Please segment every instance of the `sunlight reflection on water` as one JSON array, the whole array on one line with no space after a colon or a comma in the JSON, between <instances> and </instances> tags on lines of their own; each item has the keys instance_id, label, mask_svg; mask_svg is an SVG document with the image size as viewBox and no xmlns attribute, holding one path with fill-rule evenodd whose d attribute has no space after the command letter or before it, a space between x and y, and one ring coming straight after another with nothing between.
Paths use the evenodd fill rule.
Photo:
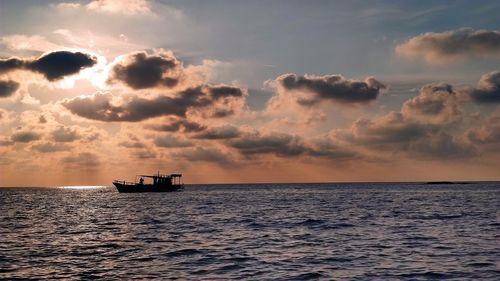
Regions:
<instances>
[{"instance_id":1,"label":"sunlight reflection on water","mask_svg":"<svg viewBox=\"0 0 500 281\"><path fill-rule=\"evenodd\" d=\"M57 188L72 189L90 189L101 188L105 188L108 186L61 186Z\"/></svg>"}]
</instances>

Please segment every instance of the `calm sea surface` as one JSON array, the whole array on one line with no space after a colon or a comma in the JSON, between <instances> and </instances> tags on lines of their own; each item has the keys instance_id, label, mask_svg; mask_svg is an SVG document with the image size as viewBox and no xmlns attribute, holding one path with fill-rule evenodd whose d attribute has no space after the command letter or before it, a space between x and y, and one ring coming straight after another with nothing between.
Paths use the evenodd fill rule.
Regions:
<instances>
[{"instance_id":1,"label":"calm sea surface","mask_svg":"<svg viewBox=\"0 0 500 281\"><path fill-rule=\"evenodd\" d=\"M319 184L191 185L184 192L164 193L119 194L111 187L87 189L50 188L0 189L0 279L115 279L262 280L477 280L500 280L500 183L476 183L448 185L400 184Z\"/></svg>"}]
</instances>

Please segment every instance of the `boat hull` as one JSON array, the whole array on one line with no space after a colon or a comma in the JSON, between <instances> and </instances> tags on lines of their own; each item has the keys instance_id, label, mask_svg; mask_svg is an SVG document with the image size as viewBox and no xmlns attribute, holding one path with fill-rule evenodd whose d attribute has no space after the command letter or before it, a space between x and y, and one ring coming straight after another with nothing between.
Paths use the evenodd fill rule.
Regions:
<instances>
[{"instance_id":1,"label":"boat hull","mask_svg":"<svg viewBox=\"0 0 500 281\"><path fill-rule=\"evenodd\" d=\"M140 184L125 184L118 182L113 182L119 193L131 193L154 192L173 192L178 191L183 189L183 184L162 185Z\"/></svg>"}]
</instances>

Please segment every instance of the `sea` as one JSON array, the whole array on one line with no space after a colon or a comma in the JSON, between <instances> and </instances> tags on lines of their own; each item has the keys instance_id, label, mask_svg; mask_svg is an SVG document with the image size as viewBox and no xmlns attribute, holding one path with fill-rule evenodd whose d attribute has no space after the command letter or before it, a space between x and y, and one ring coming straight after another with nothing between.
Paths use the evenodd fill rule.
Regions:
<instances>
[{"instance_id":1,"label":"sea","mask_svg":"<svg viewBox=\"0 0 500 281\"><path fill-rule=\"evenodd\" d=\"M133 279L174 280L432 280L500 280L500 184L491 181L456 184L391 183L255 184L188 185L183 192L123 194L109 187L0 188L0 280L57 280L129 280Z\"/></svg>"}]
</instances>

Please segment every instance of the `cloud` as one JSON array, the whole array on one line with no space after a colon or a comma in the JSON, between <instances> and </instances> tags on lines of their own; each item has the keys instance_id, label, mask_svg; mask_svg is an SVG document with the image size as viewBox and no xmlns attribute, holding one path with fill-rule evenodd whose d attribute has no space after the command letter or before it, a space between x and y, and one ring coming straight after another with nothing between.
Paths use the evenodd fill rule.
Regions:
<instances>
[{"instance_id":1,"label":"cloud","mask_svg":"<svg viewBox=\"0 0 500 281\"><path fill-rule=\"evenodd\" d=\"M276 133L262 134L258 132L248 133L236 139L232 139L227 142L229 146L238 150L241 154L249 156L249 155L264 154L274 154L280 156L288 156L288 157L301 155L306 151L305 147L300 138L297 136L281 133Z\"/></svg>"},{"instance_id":2,"label":"cloud","mask_svg":"<svg viewBox=\"0 0 500 281\"><path fill-rule=\"evenodd\" d=\"M58 49L62 46L53 43L48 40L44 37L39 35L33 35L29 36L21 34L16 34L12 35L5 36L0 38L0 42L8 48L12 50L26 50L44 52L50 50Z\"/></svg>"},{"instance_id":3,"label":"cloud","mask_svg":"<svg viewBox=\"0 0 500 281\"><path fill-rule=\"evenodd\" d=\"M291 92L296 92L295 99L297 103L303 106L310 106L318 103L322 101L335 101L345 103L367 103L377 98L380 90L385 89L385 85L381 83L373 77L369 77L365 81L353 80L347 79L340 75L328 75L320 76L310 75L298 76L295 74L284 74L273 80L276 86L279 94L285 94Z\"/></svg>"},{"instance_id":4,"label":"cloud","mask_svg":"<svg viewBox=\"0 0 500 281\"><path fill-rule=\"evenodd\" d=\"M224 164L233 163L230 155L225 153L218 149L209 147L208 148L196 147L197 148L192 148L184 150L181 152L174 154L174 156L186 159L193 162L195 161L199 161L212 162L220 164Z\"/></svg>"},{"instance_id":5,"label":"cloud","mask_svg":"<svg viewBox=\"0 0 500 281\"><path fill-rule=\"evenodd\" d=\"M152 13L150 5L147 0L94 0L89 3L85 6L88 10L97 12L101 13L112 14L117 14L130 15L150 14Z\"/></svg>"},{"instance_id":6,"label":"cloud","mask_svg":"<svg viewBox=\"0 0 500 281\"><path fill-rule=\"evenodd\" d=\"M469 144L463 139L452 135L452 128L445 126L419 122L411 119L406 118L402 113L392 112L375 120L361 119L354 123L352 127L348 130L339 130L335 133L335 137L346 144L347 146L363 148L376 152L382 153L382 156L388 156L388 153L406 155L413 158L424 159L437 159L441 160L448 159L466 158L477 155L477 150L473 145Z\"/></svg>"},{"instance_id":7,"label":"cloud","mask_svg":"<svg viewBox=\"0 0 500 281\"><path fill-rule=\"evenodd\" d=\"M166 96L160 96L150 99L134 96L126 100L120 100L120 104L113 104L114 97L109 93L96 93L90 96L86 96L63 100L61 104L74 114L82 117L95 120L110 122L122 121L135 122L144 120L150 118L162 116L172 116L185 117L188 111L204 109L209 110L209 117L216 117L213 112L217 112L217 110L231 108L239 104L236 100L243 99L246 94L242 89L230 86L222 85L208 85L187 89L178 93L174 97Z\"/></svg>"},{"instance_id":8,"label":"cloud","mask_svg":"<svg viewBox=\"0 0 500 281\"><path fill-rule=\"evenodd\" d=\"M15 111L8 111L1 108L0 109L0 126L4 125L8 125L11 124L17 120L17 115Z\"/></svg>"},{"instance_id":9,"label":"cloud","mask_svg":"<svg viewBox=\"0 0 500 281\"><path fill-rule=\"evenodd\" d=\"M134 156L139 159L149 159L156 158L157 155L154 153L150 151L146 150L141 150L133 153Z\"/></svg>"},{"instance_id":10,"label":"cloud","mask_svg":"<svg viewBox=\"0 0 500 281\"><path fill-rule=\"evenodd\" d=\"M479 80L477 88L472 91L471 94L472 99L477 102L484 103L500 103L500 71L494 71L483 75Z\"/></svg>"},{"instance_id":11,"label":"cloud","mask_svg":"<svg viewBox=\"0 0 500 281\"><path fill-rule=\"evenodd\" d=\"M98 156L96 154L87 152L83 152L76 155L67 156L61 159L62 163L66 165L67 166L74 168L80 168L93 169L100 165L100 161Z\"/></svg>"},{"instance_id":12,"label":"cloud","mask_svg":"<svg viewBox=\"0 0 500 281\"><path fill-rule=\"evenodd\" d=\"M55 142L72 142L79 139L81 137L80 136L76 130L69 128L61 126L60 127L52 132L52 136Z\"/></svg>"},{"instance_id":13,"label":"cloud","mask_svg":"<svg viewBox=\"0 0 500 281\"><path fill-rule=\"evenodd\" d=\"M16 92L20 85L20 84L14 81L10 80L4 81L5 80L0 80L0 98L7 97L11 96L12 95Z\"/></svg>"},{"instance_id":14,"label":"cloud","mask_svg":"<svg viewBox=\"0 0 500 281\"><path fill-rule=\"evenodd\" d=\"M163 96L148 100L149 99L140 98L135 96L129 100L117 105L113 104L114 97L109 93L102 93L98 92L93 95L80 97L63 101L62 105L68 109L74 114L89 119L110 122L122 121L135 122L144 120L150 118L165 115L169 115L184 116L187 109L186 104L183 104L181 99L177 99L169 97Z\"/></svg>"},{"instance_id":15,"label":"cloud","mask_svg":"<svg viewBox=\"0 0 500 281\"><path fill-rule=\"evenodd\" d=\"M402 107L402 111L405 116L420 120L425 120L436 123L439 123L455 121L462 116L463 111L462 110L465 100L465 98L455 91L452 85L444 83L432 83L424 86L419 90L419 95L405 102Z\"/></svg>"},{"instance_id":16,"label":"cloud","mask_svg":"<svg viewBox=\"0 0 500 281\"><path fill-rule=\"evenodd\" d=\"M226 125L218 127L213 127L194 135L193 137L197 139L212 139L210 140L219 139L230 139L235 138L240 136L241 134L240 130L236 127L229 125Z\"/></svg>"},{"instance_id":17,"label":"cloud","mask_svg":"<svg viewBox=\"0 0 500 281\"><path fill-rule=\"evenodd\" d=\"M463 59L469 57L500 57L500 32L495 30L476 30L469 28L461 28L463 29L454 30L440 33L428 32L412 38L396 47L396 53L402 56L411 58L416 57L423 57L429 64L439 64L452 62L458 59Z\"/></svg>"},{"instance_id":18,"label":"cloud","mask_svg":"<svg viewBox=\"0 0 500 281\"><path fill-rule=\"evenodd\" d=\"M20 69L25 68L27 63L21 59L14 57L10 58L4 59L0 59L0 74L3 74L12 71Z\"/></svg>"},{"instance_id":19,"label":"cloud","mask_svg":"<svg viewBox=\"0 0 500 281\"><path fill-rule=\"evenodd\" d=\"M137 50L141 50L149 48L141 43L130 40L126 41L122 37L111 34L101 34L96 31L87 30L78 32L66 29L58 29L44 35L30 34L11 34L4 36L0 36L0 44L6 45L5 47L16 52L31 53L49 52L55 50L86 50L86 52L92 52L108 58L116 57L129 52ZM80 13L77 6L76 8L71 8L73 14ZM61 12L67 16L69 8Z\"/></svg>"},{"instance_id":20,"label":"cloud","mask_svg":"<svg viewBox=\"0 0 500 281\"><path fill-rule=\"evenodd\" d=\"M138 141L130 142L131 141L127 141L119 143L120 146L127 148L145 148L146 146L146 145Z\"/></svg>"},{"instance_id":21,"label":"cloud","mask_svg":"<svg viewBox=\"0 0 500 281\"><path fill-rule=\"evenodd\" d=\"M16 58L0 59L0 74L6 73L11 71L20 70L28 70L42 74L48 81L54 81L69 75L77 74L84 68L91 67L97 63L97 58L91 55L80 52L60 51L55 51L44 54L36 59L24 59Z\"/></svg>"},{"instance_id":22,"label":"cloud","mask_svg":"<svg viewBox=\"0 0 500 281\"><path fill-rule=\"evenodd\" d=\"M156 131L173 132L181 131L186 132L197 132L205 130L206 126L198 123L181 118L177 119L178 118L168 118L167 122L162 122L162 124L150 124L146 125L146 129L151 129Z\"/></svg>"},{"instance_id":23,"label":"cloud","mask_svg":"<svg viewBox=\"0 0 500 281\"><path fill-rule=\"evenodd\" d=\"M410 155L414 155L417 157L425 159L440 159L438 160L467 158L478 154L476 147L463 141L457 137L445 132L440 132L438 133L411 143L408 151Z\"/></svg>"},{"instance_id":24,"label":"cloud","mask_svg":"<svg viewBox=\"0 0 500 281\"><path fill-rule=\"evenodd\" d=\"M14 133L11 137L11 140L14 142L20 142L25 143L35 141L41 139L41 135L38 133L26 131L20 131L22 132L18 132Z\"/></svg>"},{"instance_id":25,"label":"cloud","mask_svg":"<svg viewBox=\"0 0 500 281\"><path fill-rule=\"evenodd\" d=\"M45 142L47 143L38 144L31 147L31 149L42 153L50 153L55 152L66 151L71 149L70 147L63 144L57 143L53 143Z\"/></svg>"},{"instance_id":26,"label":"cloud","mask_svg":"<svg viewBox=\"0 0 500 281\"><path fill-rule=\"evenodd\" d=\"M81 4L79 3L63 2L58 4L54 6L58 9L66 10L71 9L77 9L81 7Z\"/></svg>"},{"instance_id":27,"label":"cloud","mask_svg":"<svg viewBox=\"0 0 500 281\"><path fill-rule=\"evenodd\" d=\"M224 143L228 146L235 149L241 154L247 157L255 155L273 155L281 157L302 157L317 158L335 160L349 160L362 157L361 155L348 147L342 145L329 137L324 137L305 140L298 136L284 133L274 132L262 132L257 131L249 133L240 132L238 137L232 137L227 139Z\"/></svg>"},{"instance_id":28,"label":"cloud","mask_svg":"<svg viewBox=\"0 0 500 281\"><path fill-rule=\"evenodd\" d=\"M479 124L470 128L465 132L465 136L471 143L484 146L484 145L491 146L493 151L497 151L500 147L500 108L496 108L498 109L485 119L481 118L478 121Z\"/></svg>"},{"instance_id":29,"label":"cloud","mask_svg":"<svg viewBox=\"0 0 500 281\"><path fill-rule=\"evenodd\" d=\"M421 138L436 128L433 126L428 126L406 117L401 112L391 112L373 120L363 118L359 119L346 131L341 130L335 134L335 137L347 142L347 143L380 149L395 150L402 150L407 149L409 143L413 140Z\"/></svg>"},{"instance_id":30,"label":"cloud","mask_svg":"<svg viewBox=\"0 0 500 281\"><path fill-rule=\"evenodd\" d=\"M112 67L108 81L108 83L119 81L134 89L143 89L157 87L165 87L170 88L176 86L182 74L182 65L171 52L160 51L153 54L149 54L145 52L138 52L127 55L123 57Z\"/></svg>"},{"instance_id":31,"label":"cloud","mask_svg":"<svg viewBox=\"0 0 500 281\"><path fill-rule=\"evenodd\" d=\"M193 145L190 141L183 139L170 135L164 135L162 136L157 136L154 141L155 145L160 147L169 148L188 147Z\"/></svg>"},{"instance_id":32,"label":"cloud","mask_svg":"<svg viewBox=\"0 0 500 281\"><path fill-rule=\"evenodd\" d=\"M335 140L330 137L323 137L312 140L308 143L307 150L307 155L316 158L322 158L336 160L348 160L361 158L360 154L345 146L338 144Z\"/></svg>"},{"instance_id":33,"label":"cloud","mask_svg":"<svg viewBox=\"0 0 500 281\"><path fill-rule=\"evenodd\" d=\"M13 141L5 140L0 140L0 146L9 146L14 145L14 142Z\"/></svg>"},{"instance_id":34,"label":"cloud","mask_svg":"<svg viewBox=\"0 0 500 281\"><path fill-rule=\"evenodd\" d=\"M46 54L33 61L28 64L27 68L31 70L42 74L50 81L58 80L65 76L78 73L81 69L93 66L97 63L97 59L88 54L85 54L80 52L58 51Z\"/></svg>"}]
</instances>

